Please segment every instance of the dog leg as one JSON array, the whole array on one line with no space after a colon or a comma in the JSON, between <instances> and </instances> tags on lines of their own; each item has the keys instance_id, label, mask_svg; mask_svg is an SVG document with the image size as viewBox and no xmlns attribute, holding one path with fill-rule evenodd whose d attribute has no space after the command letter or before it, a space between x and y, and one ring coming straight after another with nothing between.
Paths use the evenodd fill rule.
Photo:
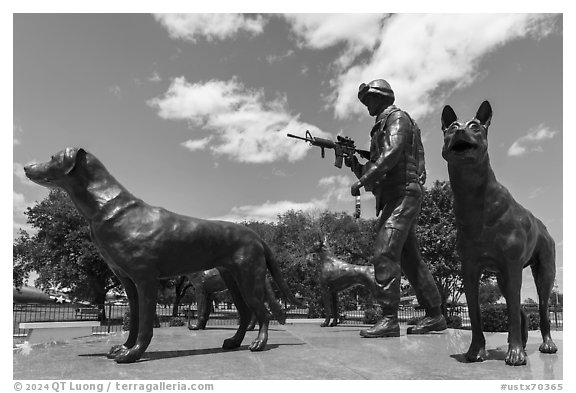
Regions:
<instances>
[{"instance_id":1,"label":"dog leg","mask_svg":"<svg viewBox=\"0 0 576 393\"><path fill-rule=\"evenodd\" d=\"M338 325L339 316L338 299L338 295L337 291L332 291L331 294L331 301L332 307L331 305L332 315L332 323L330 323L329 327L334 327Z\"/></svg>"},{"instance_id":2,"label":"dog leg","mask_svg":"<svg viewBox=\"0 0 576 393\"><path fill-rule=\"evenodd\" d=\"M240 273L239 286L246 303L249 308L256 317L260 326L258 335L249 346L250 351L261 351L265 349L268 339L268 332L270 315L264 303L265 297L265 270L259 271L257 268L249 271L243 271ZM258 258L256 255L254 259Z\"/></svg>"},{"instance_id":3,"label":"dog leg","mask_svg":"<svg viewBox=\"0 0 576 393\"><path fill-rule=\"evenodd\" d=\"M139 318L138 334L135 345L128 349L120 351L115 358L116 363L132 363L139 360L149 345L153 335L153 327L156 313L156 309L158 290L158 280L155 278L139 282L137 286Z\"/></svg>"},{"instance_id":4,"label":"dog leg","mask_svg":"<svg viewBox=\"0 0 576 393\"><path fill-rule=\"evenodd\" d=\"M257 318L255 314L253 314L250 320L250 322L247 328L248 331L253 331L255 328L257 322L258 322Z\"/></svg>"},{"instance_id":5,"label":"dog leg","mask_svg":"<svg viewBox=\"0 0 576 393\"><path fill-rule=\"evenodd\" d=\"M330 288L324 285L321 285L321 291L325 314L325 320L321 323L320 327L326 327L330 325L331 312L331 292Z\"/></svg>"},{"instance_id":6,"label":"dog leg","mask_svg":"<svg viewBox=\"0 0 576 393\"><path fill-rule=\"evenodd\" d=\"M549 308L549 301L554 282L555 274L555 251L552 239L544 239L538 251L535 263L531 265L532 272L537 290L539 301L540 328L543 341L538 350L542 353L552 354L557 352L558 348L551 338L550 331Z\"/></svg>"},{"instance_id":7,"label":"dog leg","mask_svg":"<svg viewBox=\"0 0 576 393\"><path fill-rule=\"evenodd\" d=\"M219 271L228 288L230 294L233 299L239 315L239 326L234 336L224 340L222 347L224 349L234 349L240 347L241 344L245 336L252 313L246 304L239 289L234 277L227 269L219 268Z\"/></svg>"},{"instance_id":8,"label":"dog leg","mask_svg":"<svg viewBox=\"0 0 576 393\"><path fill-rule=\"evenodd\" d=\"M523 344L521 300L520 290L521 292L522 268L523 264L518 261L512 261L508 266L508 270L498 275L500 285L503 290L503 294L506 300L508 317L508 348L507 355L505 360L507 365L516 366L525 365L527 360Z\"/></svg>"},{"instance_id":9,"label":"dog leg","mask_svg":"<svg viewBox=\"0 0 576 393\"><path fill-rule=\"evenodd\" d=\"M119 352L127 350L135 345L138 333L139 323L138 300L137 291L135 286L131 279L117 275L118 278L124 287L125 289L129 304L130 325L128 338L124 344L112 346L106 357L113 360Z\"/></svg>"},{"instance_id":10,"label":"dog leg","mask_svg":"<svg viewBox=\"0 0 576 393\"><path fill-rule=\"evenodd\" d=\"M204 330L210 315L213 296L207 292L205 288L201 288L203 289L198 291L197 290L196 295L198 307L198 320L196 324L191 326L189 324L189 330Z\"/></svg>"},{"instance_id":11,"label":"dog leg","mask_svg":"<svg viewBox=\"0 0 576 393\"><path fill-rule=\"evenodd\" d=\"M465 357L468 362L480 362L484 361L486 357L485 346L485 338L482 330L481 313L479 305L479 282L481 270L472 262L462 264L463 281L468 307L469 314L472 330L472 341Z\"/></svg>"}]
</instances>

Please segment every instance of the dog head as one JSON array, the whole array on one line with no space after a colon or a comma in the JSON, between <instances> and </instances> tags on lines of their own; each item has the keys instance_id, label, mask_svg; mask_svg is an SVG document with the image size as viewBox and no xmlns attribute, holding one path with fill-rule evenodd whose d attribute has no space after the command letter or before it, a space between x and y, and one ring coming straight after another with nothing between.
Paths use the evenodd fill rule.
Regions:
<instances>
[{"instance_id":1,"label":"dog head","mask_svg":"<svg viewBox=\"0 0 576 393\"><path fill-rule=\"evenodd\" d=\"M317 238L309 248L305 251L307 255L306 258L307 262L315 262L322 261L322 256L330 252L330 249L328 245L328 240L325 235L323 239L318 233Z\"/></svg>"},{"instance_id":2,"label":"dog head","mask_svg":"<svg viewBox=\"0 0 576 393\"><path fill-rule=\"evenodd\" d=\"M442 151L442 155L447 162L456 164L473 163L482 161L487 156L487 135L492 115L492 110L488 101L484 101L480 106L474 118L468 121L464 122L459 121L453 109L448 104L444 108L441 115L442 129L444 135L444 143Z\"/></svg>"},{"instance_id":3,"label":"dog head","mask_svg":"<svg viewBox=\"0 0 576 393\"><path fill-rule=\"evenodd\" d=\"M25 175L32 181L40 185L47 187L61 187L70 173L75 167L79 159L87 154L82 148L67 148L53 155L49 161L42 163L32 164L24 167Z\"/></svg>"}]
</instances>

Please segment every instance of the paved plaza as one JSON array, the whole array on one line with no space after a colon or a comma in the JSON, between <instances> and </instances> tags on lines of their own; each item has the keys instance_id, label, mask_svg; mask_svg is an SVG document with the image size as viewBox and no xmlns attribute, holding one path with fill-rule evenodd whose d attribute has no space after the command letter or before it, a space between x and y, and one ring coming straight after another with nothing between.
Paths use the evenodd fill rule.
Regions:
<instances>
[{"instance_id":1,"label":"paved plaza","mask_svg":"<svg viewBox=\"0 0 576 393\"><path fill-rule=\"evenodd\" d=\"M254 353L246 349L257 332L248 332L241 348L231 351L221 350L222 341L234 334L236 327L210 327L204 331L190 331L185 327L155 328L152 342L141 360L133 364L117 364L104 356L112 345L125 342L122 332L105 336L89 336L58 343L19 346L13 353L13 379L18 380L36 379L131 380L388 380L559 380L563 379L563 332L553 332L553 338L560 349L556 355L543 355L538 350L541 341L539 331L530 332L527 348L528 362L526 366L516 367L506 366L504 362L507 346L505 333L486 333L488 358L484 363L465 364L463 355L470 344L471 331L449 329L441 333L420 336L406 335L406 326L402 327L401 338L371 339L360 338L358 326L340 326L332 328L321 328L318 323L271 325L269 342L266 351Z\"/></svg>"}]
</instances>

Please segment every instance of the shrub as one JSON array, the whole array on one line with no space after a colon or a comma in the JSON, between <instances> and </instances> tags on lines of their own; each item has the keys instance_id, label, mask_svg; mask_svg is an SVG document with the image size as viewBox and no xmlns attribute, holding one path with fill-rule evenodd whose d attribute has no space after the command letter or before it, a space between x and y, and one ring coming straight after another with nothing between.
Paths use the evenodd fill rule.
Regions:
<instances>
[{"instance_id":1,"label":"shrub","mask_svg":"<svg viewBox=\"0 0 576 393\"><path fill-rule=\"evenodd\" d=\"M407 320L407 325L417 325L423 317L424 316L415 316L417 317L413 317Z\"/></svg>"},{"instance_id":2,"label":"shrub","mask_svg":"<svg viewBox=\"0 0 576 393\"><path fill-rule=\"evenodd\" d=\"M127 331L130 330L130 312L128 311L124 313L123 320L122 329L123 331ZM154 324L153 328L158 328L160 327L160 323L158 317L158 315L155 316Z\"/></svg>"},{"instance_id":3,"label":"shrub","mask_svg":"<svg viewBox=\"0 0 576 393\"><path fill-rule=\"evenodd\" d=\"M184 326L186 325L186 321L184 318L178 317L174 317L170 319L169 325L170 327L179 326Z\"/></svg>"},{"instance_id":4,"label":"shrub","mask_svg":"<svg viewBox=\"0 0 576 393\"><path fill-rule=\"evenodd\" d=\"M482 330L489 332L508 332L508 321L507 308L505 304L490 304L488 305L481 306L482 318ZM531 309L525 310L528 318L528 330L538 330L540 320L537 310Z\"/></svg>"},{"instance_id":5,"label":"shrub","mask_svg":"<svg viewBox=\"0 0 576 393\"><path fill-rule=\"evenodd\" d=\"M365 324L374 324L379 321L382 317L382 312L379 310L373 308L369 308L364 311L364 316L362 322Z\"/></svg>"},{"instance_id":6,"label":"shrub","mask_svg":"<svg viewBox=\"0 0 576 393\"><path fill-rule=\"evenodd\" d=\"M456 315L453 315L446 317L446 322L448 327L451 328L458 329L462 327L462 319L460 316Z\"/></svg>"},{"instance_id":7,"label":"shrub","mask_svg":"<svg viewBox=\"0 0 576 393\"><path fill-rule=\"evenodd\" d=\"M482 327L483 331L490 332L504 332L508 331L508 321L506 305L500 304L489 304L481 306L482 320Z\"/></svg>"}]
</instances>

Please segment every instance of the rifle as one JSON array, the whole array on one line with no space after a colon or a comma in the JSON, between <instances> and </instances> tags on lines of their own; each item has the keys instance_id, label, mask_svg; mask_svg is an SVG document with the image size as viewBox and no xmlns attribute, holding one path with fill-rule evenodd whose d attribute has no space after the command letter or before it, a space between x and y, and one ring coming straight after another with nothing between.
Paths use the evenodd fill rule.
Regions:
<instances>
[{"instance_id":1,"label":"rifle","mask_svg":"<svg viewBox=\"0 0 576 393\"><path fill-rule=\"evenodd\" d=\"M288 133L287 136L289 137L309 142L313 146L317 146L321 148L321 157L325 158L325 149L335 149L335 167L341 168L342 166L343 158L347 158L351 157L357 152L362 158L369 159L370 157L370 152L365 150L360 150L355 148L355 143L351 138L343 136L337 136L337 140L333 141L325 138L313 137L307 129L305 137L298 136Z\"/></svg>"}]
</instances>

